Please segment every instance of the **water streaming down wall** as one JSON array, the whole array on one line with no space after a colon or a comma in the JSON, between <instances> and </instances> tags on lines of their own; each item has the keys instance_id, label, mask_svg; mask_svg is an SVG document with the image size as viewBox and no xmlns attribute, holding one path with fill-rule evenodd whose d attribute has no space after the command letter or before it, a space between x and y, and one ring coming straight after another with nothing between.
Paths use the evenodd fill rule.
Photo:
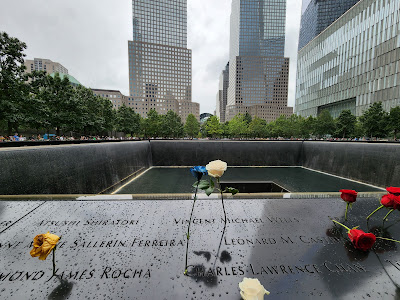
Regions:
<instances>
[{"instance_id":1,"label":"water streaming down wall","mask_svg":"<svg viewBox=\"0 0 400 300\"><path fill-rule=\"evenodd\" d=\"M0 194L88 194L96 194L136 172L151 166L150 146L148 142L125 142L121 143L112 143L33 147L0 149L1 168L0 175Z\"/></svg>"},{"instance_id":2,"label":"water streaming down wall","mask_svg":"<svg viewBox=\"0 0 400 300\"><path fill-rule=\"evenodd\" d=\"M213 160L218 159L226 161L229 166L301 166L383 187L400 185L400 146L395 144L380 144L301 141L170 141L157 140L153 141L139 141L112 143L34 147L14 148L4 148L0 150L0 194L95 194L103 191L131 175L153 166L183 166L204 165Z\"/></svg>"}]
</instances>

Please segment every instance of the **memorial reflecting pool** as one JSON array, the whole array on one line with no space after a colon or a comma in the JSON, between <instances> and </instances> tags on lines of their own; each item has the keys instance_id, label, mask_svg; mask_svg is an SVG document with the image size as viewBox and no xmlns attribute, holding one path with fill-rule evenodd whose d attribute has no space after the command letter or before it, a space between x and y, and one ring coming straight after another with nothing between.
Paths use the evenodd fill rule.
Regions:
<instances>
[{"instance_id":1,"label":"memorial reflecting pool","mask_svg":"<svg viewBox=\"0 0 400 300\"><path fill-rule=\"evenodd\" d=\"M349 180L324 173L314 171L301 167L229 167L223 176L223 181L250 182L264 181L273 182L283 188L282 192L291 192L295 193L312 192L337 192L341 189L353 189L362 192L372 192L383 191L380 188L354 181ZM194 189L192 186L195 180L190 174L189 168L179 167L164 167L160 168L154 166L115 192L119 194L157 194L180 193L192 193Z\"/></svg>"}]
</instances>

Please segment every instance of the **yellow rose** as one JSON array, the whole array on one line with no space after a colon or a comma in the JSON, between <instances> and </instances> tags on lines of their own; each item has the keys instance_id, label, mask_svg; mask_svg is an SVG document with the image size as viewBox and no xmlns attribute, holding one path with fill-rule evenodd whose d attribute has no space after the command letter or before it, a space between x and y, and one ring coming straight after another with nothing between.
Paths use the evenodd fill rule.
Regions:
<instances>
[{"instance_id":1,"label":"yellow rose","mask_svg":"<svg viewBox=\"0 0 400 300\"><path fill-rule=\"evenodd\" d=\"M239 283L240 292L241 296L244 300L263 300L265 294L269 295L270 294L261 284L258 279L244 278L242 282Z\"/></svg>"},{"instance_id":2,"label":"yellow rose","mask_svg":"<svg viewBox=\"0 0 400 300\"><path fill-rule=\"evenodd\" d=\"M213 177L218 178L222 176L226 170L227 168L227 163L220 160L210 161L206 166L206 170L208 171L208 175Z\"/></svg>"},{"instance_id":3,"label":"yellow rose","mask_svg":"<svg viewBox=\"0 0 400 300\"><path fill-rule=\"evenodd\" d=\"M40 261L41 260L45 260L54 248L58 242L60 238L60 237L54 234L50 234L48 231L46 234L41 234L34 237L33 248L30 252L31 257L35 257L39 256Z\"/></svg>"}]
</instances>

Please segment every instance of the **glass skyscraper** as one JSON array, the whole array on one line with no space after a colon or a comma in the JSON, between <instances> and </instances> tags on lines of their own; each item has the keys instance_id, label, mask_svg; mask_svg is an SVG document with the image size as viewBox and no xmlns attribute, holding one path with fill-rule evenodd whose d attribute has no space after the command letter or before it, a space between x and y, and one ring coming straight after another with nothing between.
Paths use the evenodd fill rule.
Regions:
<instances>
[{"instance_id":1,"label":"glass skyscraper","mask_svg":"<svg viewBox=\"0 0 400 300\"><path fill-rule=\"evenodd\" d=\"M172 110L179 114L184 121L188 114L192 113L199 119L199 104L192 102L192 73L191 69L192 57L191 50L187 49L187 0L132 0L133 20L133 40L129 42L129 62L130 94L131 106L145 117L151 108L164 115L168 110Z\"/></svg>"},{"instance_id":2,"label":"glass skyscraper","mask_svg":"<svg viewBox=\"0 0 400 300\"><path fill-rule=\"evenodd\" d=\"M230 44L229 83L226 113L226 120L230 120L238 113L247 113L271 121L282 115L290 115L294 110L287 106L289 63L289 59L284 57L285 39L286 0L233 0L230 24Z\"/></svg>"},{"instance_id":3,"label":"glass skyscraper","mask_svg":"<svg viewBox=\"0 0 400 300\"><path fill-rule=\"evenodd\" d=\"M346 13L299 51L298 55L296 89L296 113L305 116L316 116L323 110L328 110L333 117L338 117L342 110L347 109L351 110L354 115L359 116L375 102L382 102L383 108L387 111L400 104L400 0L361 0Z\"/></svg>"},{"instance_id":4,"label":"glass skyscraper","mask_svg":"<svg viewBox=\"0 0 400 300\"><path fill-rule=\"evenodd\" d=\"M300 32L299 37L299 44L298 48L301 49L347 11L360 0L303 0L303 4L301 22Z\"/></svg>"},{"instance_id":5,"label":"glass skyscraper","mask_svg":"<svg viewBox=\"0 0 400 300\"><path fill-rule=\"evenodd\" d=\"M225 113L226 109L228 92L229 80L229 61L220 75L219 84L219 91L217 92L216 101L216 115L219 119L221 123L225 123Z\"/></svg>"}]
</instances>

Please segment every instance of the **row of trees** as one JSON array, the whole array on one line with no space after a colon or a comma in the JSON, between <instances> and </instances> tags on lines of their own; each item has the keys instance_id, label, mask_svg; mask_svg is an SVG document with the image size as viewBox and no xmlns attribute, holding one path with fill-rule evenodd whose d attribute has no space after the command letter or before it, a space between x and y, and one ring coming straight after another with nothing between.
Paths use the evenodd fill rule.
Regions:
<instances>
[{"instance_id":1,"label":"row of trees","mask_svg":"<svg viewBox=\"0 0 400 300\"><path fill-rule=\"evenodd\" d=\"M131 108L124 105L117 110L116 127L117 131L123 132L132 136L149 137L177 138L181 138L185 136L194 138L198 136L200 129L200 125L195 116L191 114L187 117L185 125L182 122L180 116L171 110L166 113L168 114L162 115L158 114L156 110L152 109L148 112L147 117L143 118Z\"/></svg>"},{"instance_id":2,"label":"row of trees","mask_svg":"<svg viewBox=\"0 0 400 300\"><path fill-rule=\"evenodd\" d=\"M272 122L268 123L264 120L256 117L253 120L249 114L243 115L239 114L229 121L221 124L216 116L211 116L201 128L201 135L211 137L243 138L247 137L254 138L276 138L280 137L285 138L304 138L317 137L319 138L328 136L340 138L371 137L384 138L390 136L396 138L400 128L400 107L391 108L390 114L384 111L381 102L375 103L358 118L352 114L350 110L346 110L342 111L338 118L334 119L327 110L322 111L317 117L310 116L306 118L297 115L293 115L289 117L282 116Z\"/></svg>"},{"instance_id":3,"label":"row of trees","mask_svg":"<svg viewBox=\"0 0 400 300\"><path fill-rule=\"evenodd\" d=\"M7 131L7 136L21 129L55 131L57 135L68 132L73 132L77 135L102 135L114 130L128 134L147 137L169 137L173 138L187 136L197 136L200 126L193 114L187 118L186 127L182 123L180 118L175 112L170 111L165 115L160 115L154 110L150 110L146 119L142 119L140 115L131 108L124 105L115 111L110 100L95 95L91 89L81 86L73 87L67 77L62 78L57 74L53 76L48 75L44 72L34 72L26 75L24 63L26 44L4 32L0 32L0 131Z\"/></svg>"},{"instance_id":4,"label":"row of trees","mask_svg":"<svg viewBox=\"0 0 400 300\"><path fill-rule=\"evenodd\" d=\"M295 115L288 117L283 116L270 123L256 117L253 120L249 114L242 115L238 114L228 122L221 124L216 116L211 116L201 127L194 115L189 115L184 126L180 117L174 111L169 111L164 115L160 115L154 110L150 110L145 120L131 108L124 105L117 110L113 109L111 101L95 95L91 89L81 86L73 87L67 77L61 78L57 74L53 77L41 72L25 73L24 60L26 44L15 38L9 37L5 32L0 32L0 131L6 130L9 136L20 128L35 130L56 130L56 134L73 132L77 135L83 134L102 135L114 130L126 133L132 136L177 138L186 136L190 137L265 138L269 137L298 138L304 138L330 136L339 137L386 137L390 135L396 137L400 129L400 107L393 108L388 114L383 109L381 103L375 103L357 119L349 110L343 111L337 119L333 119L327 110L322 112L317 118L311 116L307 118Z\"/></svg>"}]
</instances>

